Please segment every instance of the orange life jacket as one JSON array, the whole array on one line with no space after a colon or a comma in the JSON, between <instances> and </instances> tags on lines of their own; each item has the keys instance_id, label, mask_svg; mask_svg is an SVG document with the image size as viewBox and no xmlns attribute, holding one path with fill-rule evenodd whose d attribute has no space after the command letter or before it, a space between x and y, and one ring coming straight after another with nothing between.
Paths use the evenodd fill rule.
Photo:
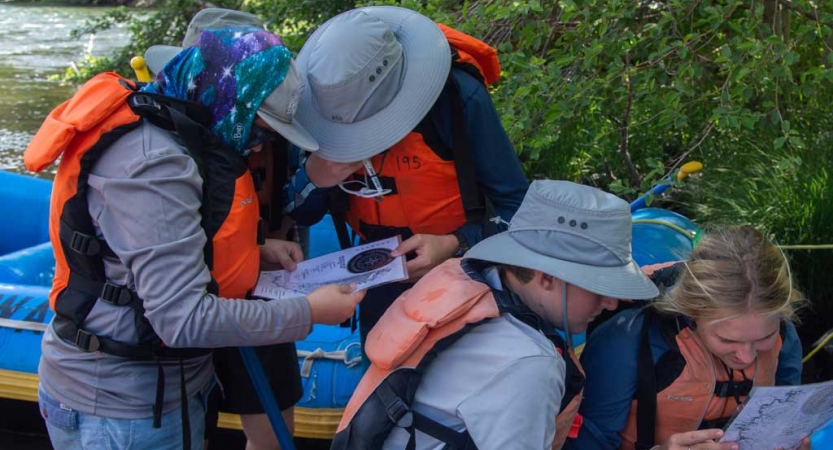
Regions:
<instances>
[{"instance_id":1,"label":"orange life jacket","mask_svg":"<svg viewBox=\"0 0 833 450\"><path fill-rule=\"evenodd\" d=\"M783 343L783 336L779 336L777 343L772 349L758 354L755 364L742 371L729 371L708 351L699 337L684 323L682 318L661 316L650 309L646 309L639 352L639 385L629 413L625 428L621 433L622 440L621 449L649 449L656 444L665 442L672 434L708 428L722 428L744 400L753 386L774 386L779 354ZM671 349L654 364L651 354L648 332L653 323L658 323L665 338L672 345Z\"/></svg>"},{"instance_id":2,"label":"orange life jacket","mask_svg":"<svg viewBox=\"0 0 833 450\"><path fill-rule=\"evenodd\" d=\"M350 226L366 240L372 241L400 234L405 238L415 234L449 234L467 222L482 222L485 212L485 202L476 182L473 160L469 150L464 128L464 110L456 85L450 72L445 91L451 93L452 149L445 145L428 114L416 128L388 150L373 157L371 162L384 188L393 190L390 194L374 200L350 195L346 219ZM487 85L497 82L500 76L500 67L496 50L480 40L438 23L452 48L452 68L465 71ZM355 173L353 179L363 181L366 173L363 168ZM338 217L340 213L334 210L334 216Z\"/></svg>"},{"instance_id":3,"label":"orange life jacket","mask_svg":"<svg viewBox=\"0 0 833 450\"><path fill-rule=\"evenodd\" d=\"M134 290L107 282L102 256L115 256L106 243L106 237L97 238L87 204L87 181L89 172L103 152L120 137L140 126L144 119L178 134L193 158L197 161L203 180L202 225L208 238L204 255L213 277L211 291L227 298L243 298L256 283L259 263L257 198L251 176L242 158L227 148L207 129L207 112L199 104L136 91L138 85L113 73L101 73L85 83L73 97L60 105L50 113L24 153L24 163L29 170L39 172L61 157L54 182L50 210L50 235L56 259L56 269L50 296L50 306L56 313L54 328L59 336L86 351L99 351L135 359L149 359L169 352L144 317L142 302ZM83 330L84 320L98 300L136 310L139 345L131 345ZM180 356L205 352L179 352L169 351ZM255 207L243 207L253 202Z\"/></svg>"},{"instance_id":4,"label":"orange life jacket","mask_svg":"<svg viewBox=\"0 0 833 450\"><path fill-rule=\"evenodd\" d=\"M514 303L505 301L506 291L493 291L484 281L475 262L452 259L443 263L427 274L395 302L369 334L366 351L372 363L354 392L344 412L331 448L335 450L380 448L396 425L409 430L413 443L415 430L419 430L447 444L449 449L471 449L475 446L467 432L458 432L410 409L422 375L441 351L451 345L467 332L486 320L513 313L504 305ZM556 436L552 449L560 449L568 437L576 437L582 420L577 414L582 396L584 374L577 360L558 335L548 335L559 353L567 352L569 356L565 361L567 366L566 387L560 413L556 418Z\"/></svg>"}]
</instances>

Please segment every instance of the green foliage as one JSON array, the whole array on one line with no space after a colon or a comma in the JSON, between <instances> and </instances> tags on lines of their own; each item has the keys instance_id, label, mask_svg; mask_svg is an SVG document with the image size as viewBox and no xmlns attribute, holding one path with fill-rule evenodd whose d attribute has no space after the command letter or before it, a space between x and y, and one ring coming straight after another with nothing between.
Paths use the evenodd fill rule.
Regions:
<instances>
[{"instance_id":1,"label":"green foliage","mask_svg":"<svg viewBox=\"0 0 833 450\"><path fill-rule=\"evenodd\" d=\"M701 223L754 223L785 243L833 243L833 183L829 167L833 167L833 2L806 0L560 0L366 0L355 4L400 4L481 39L498 49L502 67L502 80L491 92L506 129L530 177L547 177L583 181L632 199L689 159L700 159L706 167L702 178L681 190L685 194L675 207ZM236 7L257 13L297 52L310 31L332 16L354 6L354 0L248 0L241 4L217 0L219 6ZM134 39L124 53L109 62L125 69L128 56L140 54L151 44L177 44L198 5L192 1L168 0L153 11L119 11L86 31L129 20ZM833 255L826 264L833 269Z\"/></svg>"},{"instance_id":2,"label":"green foliage","mask_svg":"<svg viewBox=\"0 0 833 450\"><path fill-rule=\"evenodd\" d=\"M630 0L543 1L539 0L371 0L357 4L400 4L480 38L498 48L503 70L502 80L492 92L508 133L530 176L583 180L633 199L687 159L698 158L709 167L734 167L742 172L748 154L787 161L810 143L830 143L825 133L831 129L833 96L833 5L828 2L765 0L757 2L746 0L671 0L636 3ZM119 9L78 30L80 35L120 23L130 23L131 45L111 59L87 60L77 77L82 78L109 65L130 76L128 60L153 44L176 44L181 41L189 19L203 4L187 0L159 1L153 11ZM214 5L252 11L267 20L269 28L281 34L289 47L297 51L310 31L331 16L355 6L354 0L219 0Z\"/></svg>"},{"instance_id":3,"label":"green foliage","mask_svg":"<svg viewBox=\"0 0 833 450\"><path fill-rule=\"evenodd\" d=\"M121 23L128 23L129 44L116 54L109 57L99 58L88 58L77 65L77 69L68 69L65 77L68 81L81 82L104 70L114 71L126 77L136 77L129 64L130 59L138 55L143 55L145 50L152 45L160 44L171 45L180 45L191 17L205 5L201 1L187 0L162 0L155 3L154 9L117 8L93 20L88 21L72 33L71 37L76 38L110 28ZM214 0L212 5L239 10L241 0Z\"/></svg>"}]
</instances>

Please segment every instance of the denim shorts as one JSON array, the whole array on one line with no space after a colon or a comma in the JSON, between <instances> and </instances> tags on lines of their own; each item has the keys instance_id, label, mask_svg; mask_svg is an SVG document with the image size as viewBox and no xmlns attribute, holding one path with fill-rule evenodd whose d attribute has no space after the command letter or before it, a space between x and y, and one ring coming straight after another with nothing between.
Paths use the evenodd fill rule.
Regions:
<instances>
[{"instance_id":1,"label":"denim shorts","mask_svg":"<svg viewBox=\"0 0 833 450\"><path fill-rule=\"evenodd\" d=\"M114 419L81 413L57 401L43 390L39 389L39 409L46 424L53 448L64 450L137 450L141 449L156 450L179 450L183 449L181 411L177 408L162 415L161 428L152 428L153 417L138 419ZM189 412L192 450L203 450L205 405L207 393L190 397L188 404Z\"/></svg>"}]
</instances>

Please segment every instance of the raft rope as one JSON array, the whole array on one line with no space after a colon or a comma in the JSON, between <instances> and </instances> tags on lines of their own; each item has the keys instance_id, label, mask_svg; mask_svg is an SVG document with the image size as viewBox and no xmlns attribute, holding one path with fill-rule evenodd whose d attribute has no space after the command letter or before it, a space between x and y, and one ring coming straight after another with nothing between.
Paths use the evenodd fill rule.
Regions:
<instances>
[{"instance_id":1,"label":"raft rope","mask_svg":"<svg viewBox=\"0 0 833 450\"><path fill-rule=\"evenodd\" d=\"M684 228L675 224L661 220L655 219L636 219L631 222L634 224L646 223L647 224L655 224L669 227L689 238L692 242L696 236L696 232L691 230L687 230Z\"/></svg>"},{"instance_id":2,"label":"raft rope","mask_svg":"<svg viewBox=\"0 0 833 450\"><path fill-rule=\"evenodd\" d=\"M13 319L0 318L0 327L4 328L8 328L20 330L26 330L38 332L44 332L49 325L44 323L38 322L29 321L11 320Z\"/></svg>"},{"instance_id":3,"label":"raft rope","mask_svg":"<svg viewBox=\"0 0 833 450\"><path fill-rule=\"evenodd\" d=\"M297 350L297 356L304 359L300 372L303 378L309 378L314 360L323 359L342 361L347 367L351 367L360 363L362 359L361 353L350 359L348 353L349 349L354 346L360 346L358 342L350 344L341 350L327 352L320 348L318 348L314 351Z\"/></svg>"},{"instance_id":4,"label":"raft rope","mask_svg":"<svg viewBox=\"0 0 833 450\"><path fill-rule=\"evenodd\" d=\"M833 249L833 244L820 244L818 245L779 245L780 249L799 250L828 250Z\"/></svg>"},{"instance_id":5,"label":"raft rope","mask_svg":"<svg viewBox=\"0 0 833 450\"><path fill-rule=\"evenodd\" d=\"M802 364L804 364L808 361L823 348L828 344L832 338L833 340L833 329L831 329L823 336L819 339L818 343L802 360Z\"/></svg>"}]
</instances>

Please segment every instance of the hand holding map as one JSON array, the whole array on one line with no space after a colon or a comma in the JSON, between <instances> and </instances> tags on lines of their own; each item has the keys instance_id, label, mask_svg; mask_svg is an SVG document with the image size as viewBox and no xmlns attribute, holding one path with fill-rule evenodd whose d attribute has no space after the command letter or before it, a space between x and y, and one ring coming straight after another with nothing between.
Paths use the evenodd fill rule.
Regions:
<instances>
[{"instance_id":1,"label":"hand holding map","mask_svg":"<svg viewBox=\"0 0 833 450\"><path fill-rule=\"evenodd\" d=\"M740 450L761 450L781 448L785 450L799 448L802 439L814 432L833 419L833 381L797 386L757 387L753 388L741 409L729 423L720 442L738 442Z\"/></svg>"},{"instance_id":2,"label":"hand holding map","mask_svg":"<svg viewBox=\"0 0 833 450\"><path fill-rule=\"evenodd\" d=\"M328 284L356 284L358 291L388 283L408 279L404 256L391 258L389 253L399 245L401 238L397 236L332 253L298 263L295 270L291 272L284 270L261 272L258 282L253 292L253 296L269 299L278 299L303 296L321 286Z\"/></svg>"}]
</instances>

